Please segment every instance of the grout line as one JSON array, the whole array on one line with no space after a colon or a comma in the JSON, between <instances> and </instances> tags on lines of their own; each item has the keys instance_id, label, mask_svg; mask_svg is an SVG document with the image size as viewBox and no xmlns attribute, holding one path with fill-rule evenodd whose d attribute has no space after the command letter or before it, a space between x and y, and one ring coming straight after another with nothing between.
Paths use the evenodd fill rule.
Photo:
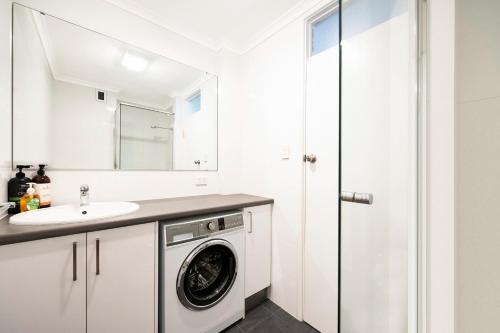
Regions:
<instances>
[{"instance_id":1,"label":"grout line","mask_svg":"<svg viewBox=\"0 0 500 333\"><path fill-rule=\"evenodd\" d=\"M245 331L238 325L240 324L236 324L235 326L239 331L240 332L245 333Z\"/></svg>"}]
</instances>

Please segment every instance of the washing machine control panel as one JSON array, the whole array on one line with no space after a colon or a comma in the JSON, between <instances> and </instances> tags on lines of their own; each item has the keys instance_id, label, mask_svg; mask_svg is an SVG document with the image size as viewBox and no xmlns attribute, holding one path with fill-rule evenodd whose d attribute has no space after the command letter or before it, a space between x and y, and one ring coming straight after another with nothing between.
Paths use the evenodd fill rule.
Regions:
<instances>
[{"instance_id":1,"label":"washing machine control panel","mask_svg":"<svg viewBox=\"0 0 500 333\"><path fill-rule=\"evenodd\" d=\"M199 228L200 234L204 234L222 231L239 227L243 226L243 219L241 213L229 215L224 216L216 217L215 218L199 222Z\"/></svg>"},{"instance_id":2,"label":"washing machine control panel","mask_svg":"<svg viewBox=\"0 0 500 333\"><path fill-rule=\"evenodd\" d=\"M233 211L216 215L211 215L199 218L195 218L191 220L187 219L180 220L177 222L166 224L164 228L164 235L167 247L168 246L174 245L187 242L191 240L207 237L214 233L220 233L226 231L230 231L230 229L241 228L243 227L243 219L241 211Z\"/></svg>"}]
</instances>

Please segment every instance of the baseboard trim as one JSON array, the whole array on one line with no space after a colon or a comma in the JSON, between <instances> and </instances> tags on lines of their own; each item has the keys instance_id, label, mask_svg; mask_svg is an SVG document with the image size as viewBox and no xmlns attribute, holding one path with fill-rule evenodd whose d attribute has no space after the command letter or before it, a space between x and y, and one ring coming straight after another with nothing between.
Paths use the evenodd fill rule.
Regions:
<instances>
[{"instance_id":1,"label":"baseboard trim","mask_svg":"<svg viewBox=\"0 0 500 333\"><path fill-rule=\"evenodd\" d=\"M268 298L267 297L267 288L264 289L252 295L245 299L245 313L247 313L258 306L265 302Z\"/></svg>"}]
</instances>

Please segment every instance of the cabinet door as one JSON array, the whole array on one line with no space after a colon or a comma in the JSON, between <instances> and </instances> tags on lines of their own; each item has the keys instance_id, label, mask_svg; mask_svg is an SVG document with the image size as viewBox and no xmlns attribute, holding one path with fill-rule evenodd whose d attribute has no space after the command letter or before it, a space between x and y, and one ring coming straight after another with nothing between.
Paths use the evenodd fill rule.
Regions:
<instances>
[{"instance_id":1,"label":"cabinet door","mask_svg":"<svg viewBox=\"0 0 500 333\"><path fill-rule=\"evenodd\" d=\"M245 297L248 297L269 286L271 282L271 205L264 205L262 206L257 206L244 209L244 221L246 234L245 291Z\"/></svg>"},{"instance_id":2,"label":"cabinet door","mask_svg":"<svg viewBox=\"0 0 500 333\"><path fill-rule=\"evenodd\" d=\"M156 246L156 223L144 224L87 233L87 333L126 333L149 332L154 333L155 327L155 285L157 253Z\"/></svg>"},{"instance_id":3,"label":"cabinet door","mask_svg":"<svg viewBox=\"0 0 500 333\"><path fill-rule=\"evenodd\" d=\"M77 234L69 236L59 237L0 246L0 332L19 333L68 333L86 333L86 319L85 315L86 303L86 277L85 273L86 255L86 234Z\"/></svg>"}]
</instances>

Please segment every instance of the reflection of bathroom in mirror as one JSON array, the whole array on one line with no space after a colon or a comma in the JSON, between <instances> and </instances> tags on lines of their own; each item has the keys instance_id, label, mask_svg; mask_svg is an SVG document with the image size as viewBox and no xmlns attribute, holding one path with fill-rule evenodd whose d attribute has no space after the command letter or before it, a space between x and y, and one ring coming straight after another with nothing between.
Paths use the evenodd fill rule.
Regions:
<instances>
[{"instance_id":1,"label":"reflection of bathroom in mirror","mask_svg":"<svg viewBox=\"0 0 500 333\"><path fill-rule=\"evenodd\" d=\"M217 170L217 112L218 96L216 76L132 46L117 40L17 4L14 6L13 43L13 164L31 164L46 163L53 169L82 170Z\"/></svg>"}]
</instances>

